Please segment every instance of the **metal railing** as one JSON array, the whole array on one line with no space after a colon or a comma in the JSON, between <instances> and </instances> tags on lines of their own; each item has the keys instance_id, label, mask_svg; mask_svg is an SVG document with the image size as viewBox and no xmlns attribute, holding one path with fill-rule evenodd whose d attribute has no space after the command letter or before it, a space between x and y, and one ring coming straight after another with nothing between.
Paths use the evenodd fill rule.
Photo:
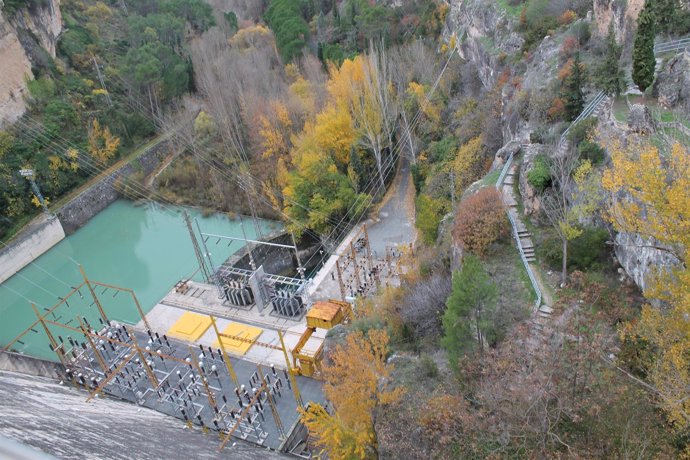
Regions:
<instances>
[{"instance_id":1,"label":"metal railing","mask_svg":"<svg viewBox=\"0 0 690 460\"><path fill-rule=\"evenodd\" d=\"M542 293L539 287L533 272L526 257L519 235L515 220L510 212L510 208L506 210L512 229L514 238L520 254L521 259L526 270L537 298L535 303L534 310L538 309L541 305L542 297ZM507 160L495 185L496 188L499 192L505 178L512 164L514 157L515 156L511 153Z\"/></svg>"},{"instance_id":2,"label":"metal railing","mask_svg":"<svg viewBox=\"0 0 690 460\"><path fill-rule=\"evenodd\" d=\"M601 91L595 95L595 96L584 108L582 112L578 116L567 128L562 134L559 140L559 147L565 143L567 139L567 136L571 129L578 123L589 117L598 107L603 101L607 99L607 94L603 91Z\"/></svg>"},{"instance_id":3,"label":"metal railing","mask_svg":"<svg viewBox=\"0 0 690 460\"><path fill-rule=\"evenodd\" d=\"M669 52L676 52L685 49L690 48L690 37L686 37L684 38L667 42L655 44L654 49L654 55Z\"/></svg>"}]
</instances>

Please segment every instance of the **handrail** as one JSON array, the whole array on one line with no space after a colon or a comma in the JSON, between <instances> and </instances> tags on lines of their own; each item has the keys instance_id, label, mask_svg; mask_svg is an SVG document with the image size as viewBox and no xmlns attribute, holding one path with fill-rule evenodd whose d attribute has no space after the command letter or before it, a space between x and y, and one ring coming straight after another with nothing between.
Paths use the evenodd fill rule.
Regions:
<instances>
[{"instance_id":1,"label":"handrail","mask_svg":"<svg viewBox=\"0 0 690 460\"><path fill-rule=\"evenodd\" d=\"M535 304L534 310L538 309L541 305L542 297L542 293L540 289L524 252L517 228L517 225L509 209L505 209L507 214L513 231L513 236L515 240L524 266L531 282L537 298ZM515 155L511 153L507 160L495 185L496 189L500 191L500 188L512 164Z\"/></svg>"},{"instance_id":2,"label":"handrail","mask_svg":"<svg viewBox=\"0 0 690 460\"><path fill-rule=\"evenodd\" d=\"M677 51L685 48L690 47L690 37L687 37L667 42L659 43L654 45L654 51L655 55L661 53L672 51Z\"/></svg>"}]
</instances>

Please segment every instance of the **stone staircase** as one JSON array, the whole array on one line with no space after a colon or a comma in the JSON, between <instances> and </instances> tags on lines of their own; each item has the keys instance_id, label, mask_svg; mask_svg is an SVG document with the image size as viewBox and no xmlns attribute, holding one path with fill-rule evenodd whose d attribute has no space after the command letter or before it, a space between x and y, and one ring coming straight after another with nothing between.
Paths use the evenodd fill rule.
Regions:
<instances>
[{"instance_id":1,"label":"stone staircase","mask_svg":"<svg viewBox=\"0 0 690 460\"><path fill-rule=\"evenodd\" d=\"M508 208L508 210L516 224L517 233L520 239L520 242L528 262L534 262L536 259L535 248L531 236L532 236L519 214L518 209L518 202L515 193L515 185L518 180L518 165L513 162L504 179L501 191L503 196L503 201Z\"/></svg>"}]
</instances>

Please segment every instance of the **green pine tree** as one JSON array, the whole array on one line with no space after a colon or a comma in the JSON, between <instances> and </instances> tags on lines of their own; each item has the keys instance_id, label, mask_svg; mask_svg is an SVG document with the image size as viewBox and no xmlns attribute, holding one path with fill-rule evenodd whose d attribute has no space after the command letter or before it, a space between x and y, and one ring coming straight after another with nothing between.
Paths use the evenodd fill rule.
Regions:
<instances>
[{"instance_id":1,"label":"green pine tree","mask_svg":"<svg viewBox=\"0 0 690 460\"><path fill-rule=\"evenodd\" d=\"M446 310L442 319L444 334L441 344L448 351L451 366L456 366L458 358L463 351L477 348L481 351L486 343L492 341L495 334L493 323L490 319L494 308L497 288L483 268L479 259L469 254L463 260L462 270L454 274L451 294L446 301Z\"/></svg>"},{"instance_id":2,"label":"green pine tree","mask_svg":"<svg viewBox=\"0 0 690 460\"><path fill-rule=\"evenodd\" d=\"M623 72L619 64L622 48L617 44L613 25L612 21L609 26L609 29L606 41L607 45L607 49L605 58L596 68L595 80L598 86L608 95L619 95L623 89Z\"/></svg>"},{"instance_id":3,"label":"green pine tree","mask_svg":"<svg viewBox=\"0 0 690 460\"><path fill-rule=\"evenodd\" d=\"M634 43L632 56L633 60L632 75L632 79L641 91L645 91L648 87L652 85L654 78L656 62L654 54L654 42L656 31L655 25L656 21L651 1L647 0L644 7L639 16L637 22L637 30Z\"/></svg>"},{"instance_id":4,"label":"green pine tree","mask_svg":"<svg viewBox=\"0 0 690 460\"><path fill-rule=\"evenodd\" d=\"M567 120L572 121L581 113L584 107L584 97L582 88L586 77L584 66L581 62L579 53L575 53L570 73L565 79L562 86L562 97L565 107L565 115Z\"/></svg>"}]
</instances>

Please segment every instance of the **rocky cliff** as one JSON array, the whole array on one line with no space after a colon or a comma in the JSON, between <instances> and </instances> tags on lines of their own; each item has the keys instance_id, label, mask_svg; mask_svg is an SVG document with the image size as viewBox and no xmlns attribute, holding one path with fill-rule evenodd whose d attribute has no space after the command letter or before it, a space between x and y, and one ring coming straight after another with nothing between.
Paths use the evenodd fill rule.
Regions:
<instances>
[{"instance_id":1,"label":"rocky cliff","mask_svg":"<svg viewBox=\"0 0 690 460\"><path fill-rule=\"evenodd\" d=\"M50 57L55 58L57 42L62 29L62 17L60 11L60 0L47 0L43 2L27 1L27 5L12 12L7 11L2 0L0 0L0 62L2 66L0 70L0 127L17 119L23 114L26 108L25 99L27 92L26 80L33 79L32 67L44 63L46 52Z\"/></svg>"},{"instance_id":2,"label":"rocky cliff","mask_svg":"<svg viewBox=\"0 0 690 460\"><path fill-rule=\"evenodd\" d=\"M632 41L636 27L636 21L638 16L644 5L645 0L594 0L593 5L593 24L592 31L600 36L605 36L608 32L609 23L613 22L615 33L618 41L624 43L628 43Z\"/></svg>"}]
</instances>

